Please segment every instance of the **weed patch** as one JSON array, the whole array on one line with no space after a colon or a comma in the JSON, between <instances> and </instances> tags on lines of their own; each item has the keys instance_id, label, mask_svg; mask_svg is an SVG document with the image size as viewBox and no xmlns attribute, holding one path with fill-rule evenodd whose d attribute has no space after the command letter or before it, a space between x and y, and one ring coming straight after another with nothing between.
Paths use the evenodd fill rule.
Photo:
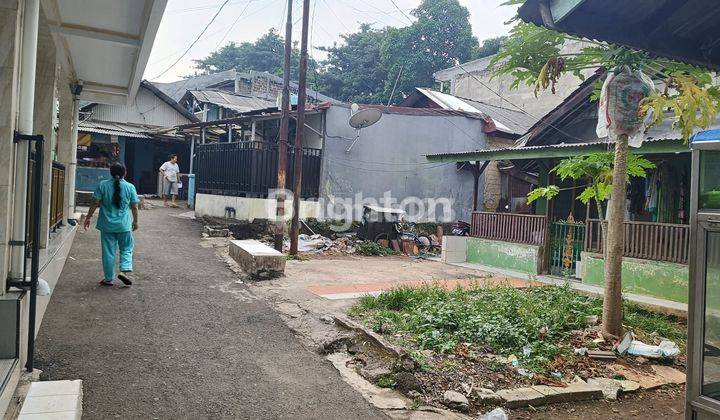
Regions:
<instances>
[{"instance_id":1,"label":"weed patch","mask_svg":"<svg viewBox=\"0 0 720 420\"><path fill-rule=\"evenodd\" d=\"M377 296L363 296L351 311L351 315L362 318L364 323L379 333L400 336L414 349L431 349L439 353L452 353L461 345L470 344L475 349L506 357L514 354L524 368L537 371L546 370L559 356L572 355L571 332L585 329L587 325L586 317L591 315L602 316L602 300L579 295L566 286L533 287L520 289L505 286L489 288L474 287L465 289L448 290L430 285L419 288L403 287L387 291ZM670 339L685 348L686 332L674 317L647 311L634 305L626 304L624 308L625 324L642 337L658 336Z\"/></svg>"},{"instance_id":2,"label":"weed patch","mask_svg":"<svg viewBox=\"0 0 720 420\"><path fill-rule=\"evenodd\" d=\"M383 246L375 242L366 240L367 241L360 242L356 247L356 254L364 255L369 256L384 256L397 255L398 253L392 249Z\"/></svg>"}]
</instances>

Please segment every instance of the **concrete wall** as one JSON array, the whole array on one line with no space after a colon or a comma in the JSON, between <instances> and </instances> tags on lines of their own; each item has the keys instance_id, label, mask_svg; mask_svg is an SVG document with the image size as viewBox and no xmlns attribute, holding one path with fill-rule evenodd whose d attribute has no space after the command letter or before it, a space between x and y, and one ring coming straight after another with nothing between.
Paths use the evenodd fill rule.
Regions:
<instances>
[{"instance_id":1,"label":"concrete wall","mask_svg":"<svg viewBox=\"0 0 720 420\"><path fill-rule=\"evenodd\" d=\"M629 258L625 257L622 263L622 278L623 292L648 296L684 303L688 303L688 284L689 274L687 265L658 261ZM581 257L581 277L584 283L600 286L604 286L604 261L601 255L582 252Z\"/></svg>"},{"instance_id":2,"label":"concrete wall","mask_svg":"<svg viewBox=\"0 0 720 420\"><path fill-rule=\"evenodd\" d=\"M276 201L271 199L267 199L227 196L206 194L197 193L195 199L195 212L196 216L225 217L225 211L226 207L233 207L236 211L235 218L239 220L270 219L274 218ZM320 214L318 202L310 201L301 201L300 206L300 215L302 219L311 218L317 218ZM285 201L286 213L289 209L288 215L292 213L292 201Z\"/></svg>"},{"instance_id":3,"label":"concrete wall","mask_svg":"<svg viewBox=\"0 0 720 420\"><path fill-rule=\"evenodd\" d=\"M534 275L538 274L541 261L542 253L540 246L513 243L476 238L467 238L467 262L485 265L492 267L516 271Z\"/></svg>"},{"instance_id":4,"label":"concrete wall","mask_svg":"<svg viewBox=\"0 0 720 420\"><path fill-rule=\"evenodd\" d=\"M459 169L455 163L444 164L428 163L423 154L464 151L486 148L486 137L482 130L482 120L456 116L422 116L384 113L379 122L360 131L360 137L350 151L346 152L356 134L356 130L349 126L350 110L342 106L332 106L326 113L324 156L320 193L321 198L332 201L331 197L350 198L359 193L365 198L381 199L387 190L398 203L409 196L424 199L447 198L453 202L451 219L469 219L472 198L473 176L469 170ZM482 203L483 189L481 184L479 202Z\"/></svg>"},{"instance_id":5,"label":"concrete wall","mask_svg":"<svg viewBox=\"0 0 720 420\"><path fill-rule=\"evenodd\" d=\"M450 94L488 103L496 106L511 107L507 101L517 105L534 117L541 118L556 106L579 86L581 82L579 78L569 74L561 77L556 86L556 91L554 95L550 90L539 92L537 99L534 94L534 87L522 83L515 89L511 89L514 80L512 76L506 75L494 77L489 67L492 56L462 64L462 68L458 66L438 71L434 76L437 81L450 86ZM565 46L565 52L578 51L582 44L573 42ZM592 70L587 70L586 75L591 74Z\"/></svg>"}]
</instances>

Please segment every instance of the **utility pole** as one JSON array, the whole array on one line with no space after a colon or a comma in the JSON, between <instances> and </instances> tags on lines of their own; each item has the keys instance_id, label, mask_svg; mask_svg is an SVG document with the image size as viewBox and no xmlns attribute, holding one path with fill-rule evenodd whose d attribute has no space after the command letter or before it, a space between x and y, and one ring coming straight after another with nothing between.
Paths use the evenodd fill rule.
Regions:
<instances>
[{"instance_id":1,"label":"utility pole","mask_svg":"<svg viewBox=\"0 0 720 420\"><path fill-rule=\"evenodd\" d=\"M302 177L302 143L305 124L306 82L307 77L308 45L308 36L309 18L310 0L303 0L302 36L301 41L300 63L298 87L298 99L296 125L296 134L294 148L294 181L293 216L290 235L290 255L296 255L298 250L299 223Z\"/></svg>"},{"instance_id":2,"label":"utility pole","mask_svg":"<svg viewBox=\"0 0 720 420\"><path fill-rule=\"evenodd\" d=\"M274 239L274 248L278 251L282 253L285 228L285 199L287 160L287 149L289 133L290 105L290 83L292 43L292 10L293 0L288 0L287 9L285 41L283 76L282 103L281 104L281 119L278 143L278 162L277 185L278 193L277 197L276 218L276 229Z\"/></svg>"}]
</instances>

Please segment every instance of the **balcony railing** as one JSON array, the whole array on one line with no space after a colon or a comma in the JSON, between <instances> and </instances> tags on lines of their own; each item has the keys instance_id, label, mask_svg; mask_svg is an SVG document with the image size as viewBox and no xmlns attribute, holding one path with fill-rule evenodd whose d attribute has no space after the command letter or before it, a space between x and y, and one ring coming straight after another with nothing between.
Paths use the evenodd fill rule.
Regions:
<instances>
[{"instance_id":1,"label":"balcony railing","mask_svg":"<svg viewBox=\"0 0 720 420\"><path fill-rule=\"evenodd\" d=\"M665 224L649 222L637 222L625 221L624 226L624 256L635 258L687 264L689 256L689 244L690 230L688 225L676 224ZM591 219L587 221L585 250L589 252L603 253L605 243L600 223L598 219ZM607 221L602 222L607 226Z\"/></svg>"},{"instance_id":2,"label":"balcony railing","mask_svg":"<svg viewBox=\"0 0 720 420\"><path fill-rule=\"evenodd\" d=\"M473 212L472 216L470 236L487 239L518 243L537 245L544 245L547 226L545 216L537 215L485 212Z\"/></svg>"},{"instance_id":3,"label":"balcony railing","mask_svg":"<svg viewBox=\"0 0 720 420\"><path fill-rule=\"evenodd\" d=\"M196 184L198 193L262 198L267 196L269 190L277 187L277 166L278 154L277 145L265 142L244 142L206 144L197 146L197 157ZM322 154L321 149L303 148L301 198L315 198L319 196L320 174ZM286 188L291 189L293 184L294 150L289 146L288 153L286 179Z\"/></svg>"}]
</instances>

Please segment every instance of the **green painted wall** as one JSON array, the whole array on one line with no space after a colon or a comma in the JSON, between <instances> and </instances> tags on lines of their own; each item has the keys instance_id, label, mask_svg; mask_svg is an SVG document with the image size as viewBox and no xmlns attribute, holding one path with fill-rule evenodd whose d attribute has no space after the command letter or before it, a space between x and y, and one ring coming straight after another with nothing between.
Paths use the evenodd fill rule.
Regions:
<instances>
[{"instance_id":1,"label":"green painted wall","mask_svg":"<svg viewBox=\"0 0 720 420\"><path fill-rule=\"evenodd\" d=\"M478 238L468 238L467 243L467 262L480 264L503 269L512 270L535 275L538 275L538 264L541 253L539 246L521 244L489 240Z\"/></svg>"},{"instance_id":2,"label":"green painted wall","mask_svg":"<svg viewBox=\"0 0 720 420\"><path fill-rule=\"evenodd\" d=\"M630 258L623 258L622 279L624 292L654 297L684 303L688 303L688 282L689 274L687 265L656 261ZM604 286L604 261L602 257L593 254L583 253L582 258L584 274L583 282L589 284L600 286Z\"/></svg>"}]
</instances>

